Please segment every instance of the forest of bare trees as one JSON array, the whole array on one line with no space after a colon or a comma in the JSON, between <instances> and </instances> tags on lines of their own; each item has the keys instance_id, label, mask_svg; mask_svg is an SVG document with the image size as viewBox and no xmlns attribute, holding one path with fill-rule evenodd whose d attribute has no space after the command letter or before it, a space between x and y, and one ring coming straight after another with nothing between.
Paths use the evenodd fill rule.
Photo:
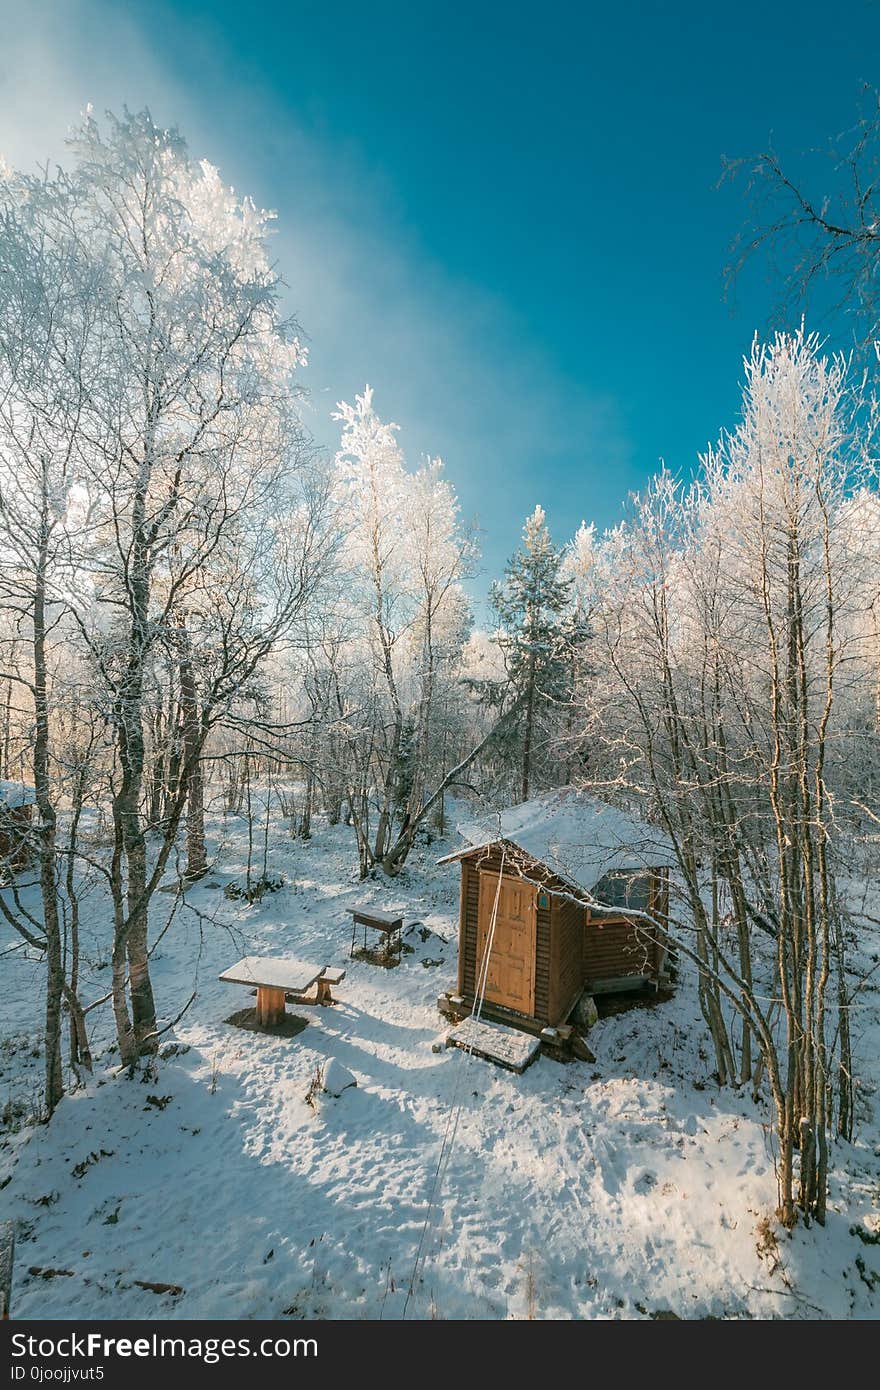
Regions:
<instances>
[{"instance_id":1,"label":"forest of bare trees","mask_svg":"<svg viewBox=\"0 0 880 1390\"><path fill-rule=\"evenodd\" d=\"M379 417L371 389L337 407L339 450L330 458L310 441L299 407L305 350L298 327L282 318L280 280L266 249L267 218L144 113L79 129L65 170L3 178L0 199L0 776L35 789L29 833L36 899L10 871L0 889L0 913L45 963L45 1114L90 1063L91 1011L112 1008L121 1064L155 1053L165 1012L150 980L151 939L170 913L156 892L172 876L180 894L210 867L206 816L247 810L250 784L276 779L290 835L308 840L317 821L348 827L356 872L395 879L418 843L444 833L450 796L493 808L572 782L655 821L676 846L671 919L677 951L694 966L718 1084L766 1093L773 1114L781 1220L824 1219L831 1147L853 1132L855 1092L848 1013L860 986L847 966L854 925L845 885L880 815L880 524L869 373L803 330L758 340L746 364L742 412L690 474L660 473L605 535L585 524L572 540L555 542L538 506L492 592L489 620L476 621L468 588L479 564L478 529L465 521L440 459L408 464L395 426ZM82 997L78 940L83 898L107 905L112 973L106 998Z\"/></svg>"}]
</instances>

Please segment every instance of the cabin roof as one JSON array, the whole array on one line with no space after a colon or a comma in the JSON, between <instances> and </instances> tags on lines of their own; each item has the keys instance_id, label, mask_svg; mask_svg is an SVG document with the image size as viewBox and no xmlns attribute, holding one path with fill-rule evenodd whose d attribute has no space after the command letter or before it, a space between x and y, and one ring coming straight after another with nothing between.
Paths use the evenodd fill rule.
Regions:
<instances>
[{"instance_id":1,"label":"cabin roof","mask_svg":"<svg viewBox=\"0 0 880 1390\"><path fill-rule=\"evenodd\" d=\"M25 783L0 779L0 812L28 805L35 804L35 791L33 787Z\"/></svg>"},{"instance_id":2,"label":"cabin roof","mask_svg":"<svg viewBox=\"0 0 880 1390\"><path fill-rule=\"evenodd\" d=\"M505 840L573 886L589 893L608 872L666 867L676 862L671 840L648 823L571 787L545 793L482 822L460 824L458 830L468 844L438 862L444 863L462 859L477 850Z\"/></svg>"}]
</instances>

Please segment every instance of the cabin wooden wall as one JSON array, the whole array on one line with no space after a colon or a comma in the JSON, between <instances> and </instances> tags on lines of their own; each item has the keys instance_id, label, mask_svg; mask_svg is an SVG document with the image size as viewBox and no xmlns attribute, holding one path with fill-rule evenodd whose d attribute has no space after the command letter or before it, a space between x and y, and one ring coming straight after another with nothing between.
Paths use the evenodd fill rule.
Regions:
<instances>
[{"instance_id":1,"label":"cabin wooden wall","mask_svg":"<svg viewBox=\"0 0 880 1390\"><path fill-rule=\"evenodd\" d=\"M479 890L479 874L474 864L467 860L461 860L460 918L458 974L458 992L462 995L473 995L475 991Z\"/></svg>"},{"instance_id":2,"label":"cabin wooden wall","mask_svg":"<svg viewBox=\"0 0 880 1390\"><path fill-rule=\"evenodd\" d=\"M650 974L655 968L655 946L630 920L601 918L587 913L583 941L582 963L584 983L588 985L592 981Z\"/></svg>"},{"instance_id":3,"label":"cabin wooden wall","mask_svg":"<svg viewBox=\"0 0 880 1390\"><path fill-rule=\"evenodd\" d=\"M587 912L583 944L583 979L588 986L591 981L658 974L662 968L666 954L665 940L660 940L654 928L640 929L638 923L622 918L605 917ZM668 919L668 871L654 872L650 900L650 911L665 927Z\"/></svg>"},{"instance_id":4,"label":"cabin wooden wall","mask_svg":"<svg viewBox=\"0 0 880 1390\"><path fill-rule=\"evenodd\" d=\"M552 916L549 1001L548 1020L552 1025L562 1021L574 1002L583 984L582 943L585 932L585 910L581 905L566 898L552 897Z\"/></svg>"}]
</instances>

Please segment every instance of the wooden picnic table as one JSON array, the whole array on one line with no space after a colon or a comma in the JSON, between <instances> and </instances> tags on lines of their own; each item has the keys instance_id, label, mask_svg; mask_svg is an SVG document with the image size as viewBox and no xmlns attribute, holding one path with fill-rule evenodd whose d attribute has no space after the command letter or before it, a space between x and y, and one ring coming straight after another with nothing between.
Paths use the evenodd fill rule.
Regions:
<instances>
[{"instance_id":1,"label":"wooden picnic table","mask_svg":"<svg viewBox=\"0 0 880 1390\"><path fill-rule=\"evenodd\" d=\"M220 981L257 986L257 1022L264 1026L272 1026L281 1022L285 1015L286 994L304 995L313 985L317 984L317 1004L333 1003L330 986L341 981L345 975L345 970L328 966L320 966L291 957L277 958L250 956L243 959L219 975Z\"/></svg>"},{"instance_id":2,"label":"wooden picnic table","mask_svg":"<svg viewBox=\"0 0 880 1390\"><path fill-rule=\"evenodd\" d=\"M353 919L352 937L350 955L354 953L357 928L361 924L364 928L364 950L367 946L367 930L371 928L383 934L387 944L386 949L390 951L395 934L399 958L402 958L402 946L403 918L402 913L363 907L349 908Z\"/></svg>"}]
</instances>

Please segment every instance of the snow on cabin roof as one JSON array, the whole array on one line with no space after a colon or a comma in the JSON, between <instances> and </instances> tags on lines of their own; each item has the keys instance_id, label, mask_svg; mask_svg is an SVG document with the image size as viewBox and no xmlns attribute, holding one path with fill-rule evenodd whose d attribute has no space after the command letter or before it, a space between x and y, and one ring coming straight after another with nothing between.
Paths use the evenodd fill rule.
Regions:
<instances>
[{"instance_id":1,"label":"snow on cabin roof","mask_svg":"<svg viewBox=\"0 0 880 1390\"><path fill-rule=\"evenodd\" d=\"M666 836L645 822L574 788L554 790L501 812L494 820L458 826L459 833L468 841L468 846L444 858L441 863L459 860L477 849L503 840L511 843L571 885L589 892L609 872L669 866L675 862L672 845Z\"/></svg>"},{"instance_id":2,"label":"snow on cabin roof","mask_svg":"<svg viewBox=\"0 0 880 1390\"><path fill-rule=\"evenodd\" d=\"M22 782L9 781L0 779L0 811L13 809L35 803L35 792L33 787Z\"/></svg>"}]
</instances>

